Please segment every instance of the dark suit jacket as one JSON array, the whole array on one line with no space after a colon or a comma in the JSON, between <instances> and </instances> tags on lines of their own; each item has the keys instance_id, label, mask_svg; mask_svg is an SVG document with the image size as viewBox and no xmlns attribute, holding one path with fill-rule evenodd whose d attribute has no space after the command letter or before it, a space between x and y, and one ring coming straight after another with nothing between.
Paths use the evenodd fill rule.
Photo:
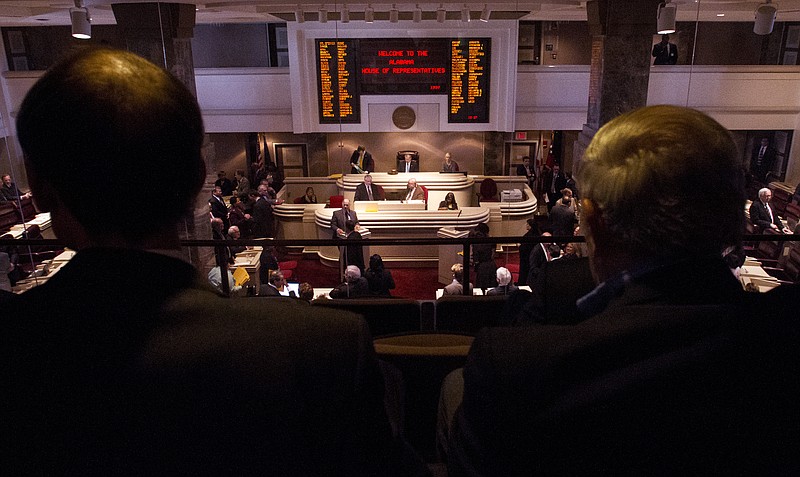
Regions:
<instances>
[{"instance_id":1,"label":"dark suit jacket","mask_svg":"<svg viewBox=\"0 0 800 477\"><path fill-rule=\"evenodd\" d=\"M800 464L800 451L797 368L798 320L786 318L796 311L797 300L784 313L759 313L758 294L746 294L722 261L696 259L662 269L630 282L602 313L573 326L549 326L483 329L472 345L464 371L463 401L455 419L448 456L451 475L578 475L596 473L612 475L761 474L795 472Z\"/></svg>"},{"instance_id":2,"label":"dark suit jacket","mask_svg":"<svg viewBox=\"0 0 800 477\"><path fill-rule=\"evenodd\" d=\"M357 186L355 192L354 201L362 201L369 200L366 188L366 185L362 183ZM385 200L385 193L383 187L374 183L370 186L372 187L373 200Z\"/></svg>"},{"instance_id":3,"label":"dark suit jacket","mask_svg":"<svg viewBox=\"0 0 800 477\"><path fill-rule=\"evenodd\" d=\"M375 167L374 161L371 155L368 151L365 151L362 171L374 172ZM357 150L351 155L350 162L352 164L358 164L359 154ZM360 173L358 170L351 166L351 174L355 174Z\"/></svg>"},{"instance_id":4,"label":"dark suit jacket","mask_svg":"<svg viewBox=\"0 0 800 477\"><path fill-rule=\"evenodd\" d=\"M550 221L552 229L552 234L555 236L573 236L574 228L576 222L575 209L571 206L566 206L562 205L559 199L550 211Z\"/></svg>"},{"instance_id":5,"label":"dark suit jacket","mask_svg":"<svg viewBox=\"0 0 800 477\"><path fill-rule=\"evenodd\" d=\"M283 300L250 302L248 298L228 299L217 296L188 263L158 254L117 249L88 249L81 251L48 282L21 295L5 321L2 346L3 406L0 410L5 434L1 448L4 471L14 474L91 475L362 475L403 474L403 466L383 408L383 384L366 323L355 315L331 310L311 310Z\"/></svg>"},{"instance_id":6,"label":"dark suit jacket","mask_svg":"<svg viewBox=\"0 0 800 477\"><path fill-rule=\"evenodd\" d=\"M225 226L225 230L226 234L229 226L230 226L228 218L228 209L223 200L218 200L212 196L208 202L210 206L212 216L216 218L221 218Z\"/></svg>"},{"instance_id":7,"label":"dark suit jacket","mask_svg":"<svg viewBox=\"0 0 800 477\"><path fill-rule=\"evenodd\" d=\"M405 169L405 161L403 160L398 160L397 163L397 172L402 173L406 172ZM412 159L410 166L410 171L408 172L419 172L419 165L417 161Z\"/></svg>"},{"instance_id":8,"label":"dark suit jacket","mask_svg":"<svg viewBox=\"0 0 800 477\"><path fill-rule=\"evenodd\" d=\"M772 220L766 206L759 200L755 200L751 205L749 209L750 220L753 225L760 227L762 231L766 229L770 228L770 224L774 223L779 229L783 228L782 224L775 209L771 205L772 213Z\"/></svg>"},{"instance_id":9,"label":"dark suit jacket","mask_svg":"<svg viewBox=\"0 0 800 477\"><path fill-rule=\"evenodd\" d=\"M329 296L332 298L357 298L370 295L369 286L367 281L364 277L360 277L358 280L352 283L342 283L329 292Z\"/></svg>"},{"instance_id":10,"label":"dark suit jacket","mask_svg":"<svg viewBox=\"0 0 800 477\"><path fill-rule=\"evenodd\" d=\"M655 59L653 65L674 65L677 63L678 55L677 47L675 44L669 43L665 45L660 42L653 46L652 55Z\"/></svg>"},{"instance_id":11,"label":"dark suit jacket","mask_svg":"<svg viewBox=\"0 0 800 477\"><path fill-rule=\"evenodd\" d=\"M339 209L333 213L331 221L331 229L333 238L343 238L337 236L337 229L342 229L347 233L352 232L352 229L348 229L346 224L347 220L343 209ZM350 217L354 225L358 225L358 218L356 212L352 210L349 210Z\"/></svg>"},{"instance_id":12,"label":"dark suit jacket","mask_svg":"<svg viewBox=\"0 0 800 477\"><path fill-rule=\"evenodd\" d=\"M9 201L15 201L19 199L21 193L14 183L12 182L10 187L7 187L4 183L0 183L0 194L4 200Z\"/></svg>"},{"instance_id":13,"label":"dark suit jacket","mask_svg":"<svg viewBox=\"0 0 800 477\"><path fill-rule=\"evenodd\" d=\"M271 236L273 218L272 211L272 207L267 200L262 197L260 197L253 206L252 216L251 214L253 236L256 238L261 238Z\"/></svg>"},{"instance_id":14,"label":"dark suit jacket","mask_svg":"<svg viewBox=\"0 0 800 477\"><path fill-rule=\"evenodd\" d=\"M538 275L544 264L548 262L546 254L541 243L534 244L528 257L528 271L527 278L525 283L531 287L535 286ZM523 260L522 256L519 260ZM546 247L548 244L544 244Z\"/></svg>"},{"instance_id":15,"label":"dark suit jacket","mask_svg":"<svg viewBox=\"0 0 800 477\"><path fill-rule=\"evenodd\" d=\"M537 274L535 284L531 287L532 293L529 300L521 309L513 310L517 314L508 318L509 322L549 324L574 324L584 320L586 316L581 316L576 306L576 301L593 290L596 285L590 269L588 257L575 257L565 256L557 260L543 263Z\"/></svg>"},{"instance_id":16,"label":"dark suit jacket","mask_svg":"<svg viewBox=\"0 0 800 477\"><path fill-rule=\"evenodd\" d=\"M516 175L520 176L524 176L527 178L529 187L532 189L534 189L536 177L535 169L531 166L529 170L525 168L525 167L522 163L516 167Z\"/></svg>"},{"instance_id":17,"label":"dark suit jacket","mask_svg":"<svg viewBox=\"0 0 800 477\"><path fill-rule=\"evenodd\" d=\"M758 179L762 181L766 181L766 175L771 171L777 157L777 151L772 146L767 146L759 166L758 161L758 156L761 148L761 144L757 144L753 151L751 158L751 169Z\"/></svg>"},{"instance_id":18,"label":"dark suit jacket","mask_svg":"<svg viewBox=\"0 0 800 477\"><path fill-rule=\"evenodd\" d=\"M551 188L553 183L553 171L551 170L543 174L542 188L548 195L548 205L552 208L558 200L562 198L560 191L566 188L567 182L565 175L561 171L555 178L555 193L551 192Z\"/></svg>"}]
</instances>

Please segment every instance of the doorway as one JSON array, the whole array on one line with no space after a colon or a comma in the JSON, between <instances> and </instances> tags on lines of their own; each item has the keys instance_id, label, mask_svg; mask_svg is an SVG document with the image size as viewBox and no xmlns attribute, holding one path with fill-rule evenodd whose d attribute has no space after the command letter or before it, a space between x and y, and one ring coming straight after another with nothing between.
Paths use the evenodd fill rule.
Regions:
<instances>
[{"instance_id":1,"label":"doorway","mask_svg":"<svg viewBox=\"0 0 800 477\"><path fill-rule=\"evenodd\" d=\"M282 177L308 177L308 168L307 144L281 144L275 143L274 145L277 168Z\"/></svg>"}]
</instances>

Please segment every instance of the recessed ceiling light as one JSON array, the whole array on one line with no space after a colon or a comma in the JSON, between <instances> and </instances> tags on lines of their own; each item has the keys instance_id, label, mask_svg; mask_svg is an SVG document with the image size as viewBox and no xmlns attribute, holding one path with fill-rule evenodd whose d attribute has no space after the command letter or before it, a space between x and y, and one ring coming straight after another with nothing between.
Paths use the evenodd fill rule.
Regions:
<instances>
[{"instance_id":1,"label":"recessed ceiling light","mask_svg":"<svg viewBox=\"0 0 800 477\"><path fill-rule=\"evenodd\" d=\"M725 15L725 13L719 13L715 15L718 17L724 17Z\"/></svg>"}]
</instances>

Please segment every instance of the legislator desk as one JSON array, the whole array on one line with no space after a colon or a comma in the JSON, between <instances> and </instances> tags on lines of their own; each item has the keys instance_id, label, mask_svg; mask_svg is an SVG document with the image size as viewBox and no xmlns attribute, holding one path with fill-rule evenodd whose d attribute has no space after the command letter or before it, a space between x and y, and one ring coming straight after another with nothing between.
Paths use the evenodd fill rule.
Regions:
<instances>
[{"instance_id":1,"label":"legislator desk","mask_svg":"<svg viewBox=\"0 0 800 477\"><path fill-rule=\"evenodd\" d=\"M351 209L354 210L359 214L363 212L369 213L393 211L400 211L404 210L409 211L418 211L427 210L425 202L421 200L405 201L399 200L387 200L383 201L358 201L351 203Z\"/></svg>"},{"instance_id":2,"label":"legislator desk","mask_svg":"<svg viewBox=\"0 0 800 477\"><path fill-rule=\"evenodd\" d=\"M471 228L482 222L488 224L492 236L522 236L526 231L526 220L534 216L538 209L537 199L521 176L466 176L462 174L423 173L408 174L373 173L373 183L381 185L390 197L405 190L408 179L413 177L428 189L428 203L403 203L398 200L376 201L351 201L351 208L358 213L360 223L373 231L373 238L436 238L439 229L446 227ZM330 219L335 209L327 208L325 202L329 198L322 195L319 190L333 191L337 195L352 199L357 186L363 182L363 174L346 174L322 178L288 177L278 196L287 201L274 207L274 214L277 220L277 238L291 240L314 239L330 239ZM439 260L439 252L434 245L418 247L381 247L372 251L382 255L385 260L412 264ZM485 201L478 204L477 193L481 182L488 178L494 179L500 190L520 189L524 192L522 200L511 202L497 202ZM319 246L302 247L304 253L318 253L324 263L333 266L338 265L338 253L335 246L322 250ZM313 186L320 204L294 204L290 198L300 196L308 186ZM438 205L448 192L453 192L460 209L456 211L438 211Z\"/></svg>"},{"instance_id":3,"label":"legislator desk","mask_svg":"<svg viewBox=\"0 0 800 477\"><path fill-rule=\"evenodd\" d=\"M384 190L387 199L400 200L404 195L407 188L408 179L414 178L419 186L423 186L428 190L427 209L432 210L438 209L438 205L444 198L448 192L453 192L459 206L471 206L475 195L474 186L475 182L472 176L468 176L461 174L443 174L436 172L425 172L392 174L376 172L371 174L373 183L381 186ZM363 183L364 175L360 174L346 174L337 180L339 194L353 202L356 188Z\"/></svg>"},{"instance_id":4,"label":"legislator desk","mask_svg":"<svg viewBox=\"0 0 800 477\"><path fill-rule=\"evenodd\" d=\"M232 274L236 268L244 268L250 277L249 282L245 283L244 286L254 286L257 294L260 289L259 269L260 271L260 259L263 249L260 245L256 247L250 248L242 252L237 253L234 260L234 264L228 266Z\"/></svg>"},{"instance_id":5,"label":"legislator desk","mask_svg":"<svg viewBox=\"0 0 800 477\"><path fill-rule=\"evenodd\" d=\"M373 239L418 238L437 238L439 230L443 227L460 227L471 228L489 219L490 210L485 207L466 207L458 211L423 210L412 208L415 204L401 204L410 207L397 210L362 211L357 212L360 226L369 228ZM379 253L385 262L393 262L401 266L427 266L439 260L439 246L432 245L365 245L365 253ZM317 236L313 238L327 239L331 238L330 222L335 209L316 209ZM338 265L338 251L336 247L320 247L318 253L322 262L332 266Z\"/></svg>"}]
</instances>

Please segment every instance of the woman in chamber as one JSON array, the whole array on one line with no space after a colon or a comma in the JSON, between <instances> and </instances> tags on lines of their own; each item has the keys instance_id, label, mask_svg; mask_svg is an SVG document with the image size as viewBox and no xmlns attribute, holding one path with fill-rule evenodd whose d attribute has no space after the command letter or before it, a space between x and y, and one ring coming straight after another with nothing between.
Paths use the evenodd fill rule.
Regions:
<instances>
[{"instance_id":1,"label":"woman in chamber","mask_svg":"<svg viewBox=\"0 0 800 477\"><path fill-rule=\"evenodd\" d=\"M438 210L458 210L458 205L455 199L454 192L448 192L445 197L445 200L441 201L439 205Z\"/></svg>"},{"instance_id":2,"label":"woman in chamber","mask_svg":"<svg viewBox=\"0 0 800 477\"><path fill-rule=\"evenodd\" d=\"M391 272L385 269L382 258L379 254L374 254L370 257L369 268L365 274L369 287L370 294L380 296L390 296L390 290L395 288L395 284Z\"/></svg>"},{"instance_id":3,"label":"woman in chamber","mask_svg":"<svg viewBox=\"0 0 800 477\"><path fill-rule=\"evenodd\" d=\"M313 189L312 187L308 187L304 196L303 197L303 201L304 203L315 204L317 203L317 199Z\"/></svg>"}]
</instances>

